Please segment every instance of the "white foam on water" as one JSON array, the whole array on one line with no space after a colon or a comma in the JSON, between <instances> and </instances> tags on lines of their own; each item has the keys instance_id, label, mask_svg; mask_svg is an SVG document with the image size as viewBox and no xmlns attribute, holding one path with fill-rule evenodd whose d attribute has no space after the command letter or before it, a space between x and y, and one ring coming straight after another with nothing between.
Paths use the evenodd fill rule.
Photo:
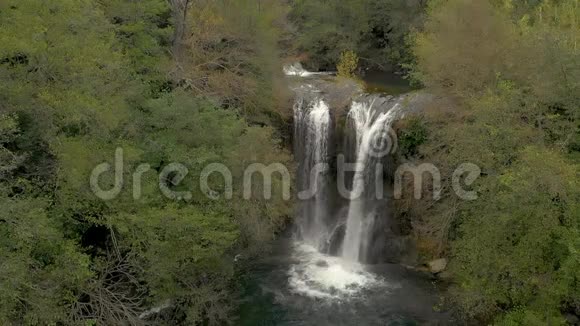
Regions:
<instances>
[{"instance_id":1,"label":"white foam on water","mask_svg":"<svg viewBox=\"0 0 580 326\"><path fill-rule=\"evenodd\" d=\"M305 70L301 64L301 63L297 62L296 63L285 65L283 68L284 74L288 76L293 76L306 77L320 75L330 75L334 73L330 72L312 72Z\"/></svg>"},{"instance_id":2,"label":"white foam on water","mask_svg":"<svg viewBox=\"0 0 580 326\"><path fill-rule=\"evenodd\" d=\"M293 250L293 257L296 261L290 268L288 272L290 289L295 293L310 297L334 300L347 300L356 296L366 289L383 285L387 283L375 275L366 271L363 265L346 261L339 257L328 256L317 251L317 249L305 243L299 242L295 242Z\"/></svg>"}]
</instances>

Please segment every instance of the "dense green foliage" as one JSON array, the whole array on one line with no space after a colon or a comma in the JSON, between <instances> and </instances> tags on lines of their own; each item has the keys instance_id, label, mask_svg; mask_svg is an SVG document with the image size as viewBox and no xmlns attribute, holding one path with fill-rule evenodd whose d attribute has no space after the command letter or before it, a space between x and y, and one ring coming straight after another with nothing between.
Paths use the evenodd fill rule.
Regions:
<instances>
[{"instance_id":1,"label":"dense green foliage","mask_svg":"<svg viewBox=\"0 0 580 326\"><path fill-rule=\"evenodd\" d=\"M418 61L412 74L432 91L454 99L454 103L431 110L427 116L428 140L419 148L420 156L439 167L443 176L450 177L456 167L465 162L477 163L483 174L471 187L479 193L479 199L471 201L458 200L451 187L445 187L442 201L417 204L412 210L422 218L422 236L433 241L431 254L437 256L447 251L451 256L451 269L456 285L452 291L454 301L469 319L502 325L565 325L564 314L580 315L580 177L578 138L580 134L580 50L578 46L580 35L580 6L577 0L531 2L450 0L431 2L424 31L415 35L414 50Z\"/></svg>"},{"instance_id":2,"label":"dense green foliage","mask_svg":"<svg viewBox=\"0 0 580 326\"><path fill-rule=\"evenodd\" d=\"M426 142L428 132L424 122L422 118L413 116L403 121L402 125L398 126L400 130L399 129L398 144L398 150L400 154L407 158L418 154L418 148Z\"/></svg>"},{"instance_id":3,"label":"dense green foliage","mask_svg":"<svg viewBox=\"0 0 580 326\"><path fill-rule=\"evenodd\" d=\"M257 2L252 0L229 0L225 1L196 1L189 11L188 24L192 26L190 34L184 37L184 49L181 53L178 65L171 72L196 94L211 98L224 107L235 107L241 109L245 117L252 122L261 123L275 121L288 112L279 112L270 108L279 106L287 87L281 82L283 76L280 70L281 63L278 42L283 30L287 8L278 1L266 0Z\"/></svg>"},{"instance_id":4,"label":"dense green foliage","mask_svg":"<svg viewBox=\"0 0 580 326\"><path fill-rule=\"evenodd\" d=\"M273 200L262 198L263 184L252 182L252 197L246 201L241 187L245 168L252 163L291 165L291 157L280 141L289 112L281 71L281 42L315 69L339 70L341 76L352 76L357 68L409 69L409 77L446 101L436 102L421 117L404 120L399 129L399 150L405 159L436 164L445 180L441 200L403 200L395 205L410 221L422 256L450 258L451 301L468 322L503 325L565 325L565 315L580 316L580 48L580 5L578 0L293 0L139 0L4 0L0 1L0 247L0 325L100 325L151 324L221 325L233 322L237 289L235 279L239 258L251 258L267 249L267 243L287 224L291 203L282 199L283 177L273 173ZM117 148L122 148L124 184L119 195L108 201L96 197L89 182L92 169L105 162L113 165ZM454 194L450 179L456 167L468 161L480 167L483 175L469 186L479 194L476 201L461 200ZM211 163L225 164L232 173L233 191L228 199L225 180L217 173L208 177L209 196L198 180ZM182 163L190 174L181 181L176 175L158 176L170 163ZM114 172L103 173L100 186L107 190L114 185ZM182 199L166 197L162 189L191 192ZM141 187L134 188L137 172L142 172Z\"/></svg>"},{"instance_id":5,"label":"dense green foliage","mask_svg":"<svg viewBox=\"0 0 580 326\"><path fill-rule=\"evenodd\" d=\"M191 40L175 40L175 15L179 12L192 22L186 25L187 35L205 35L210 30L212 40L229 40L232 28L219 29L232 13L214 8L203 31L196 23L200 10L209 5L201 1L173 8L164 0L8 0L0 2L0 325L99 324L144 324L138 316L149 308L165 304L169 308L162 315L151 314L157 324L222 324L230 320L236 285L231 281L235 272L234 255L242 253L248 256L260 250L285 223L290 206L280 198L281 176L273 175L274 200L263 200L258 182L251 200L242 199L241 179L246 165L256 162L290 164L290 155L282 149L278 135L268 124L279 123L281 114L275 109L278 97L273 87L262 87L274 79L272 53L277 53L274 22L285 10L265 2L259 14L249 6L239 15L260 17L257 27L237 26L234 40L240 46L224 46L227 50L240 51L243 46L264 54L260 57L251 52L241 61L236 53L216 58L215 65L194 70L189 67L203 67L197 57L171 55L177 46L186 48ZM97 198L88 183L93 168L104 162L113 163L116 148L123 148L125 181L120 195L108 202ZM209 177L216 198L207 197L199 186L200 171L209 163L223 163L232 170L234 188L231 201L224 198L225 184L218 174ZM174 180L160 180L172 190L189 190L193 195L186 200L170 200L160 192L158 175L170 163L177 162L186 166L190 174L177 185ZM132 175L141 163L149 164L150 170L143 173L140 196L135 195ZM114 172L104 173L101 188L109 190ZM213 83L212 78L235 66L238 70ZM204 91L197 90L192 80L204 80ZM250 38L265 48L256 50L254 46L243 42ZM228 80L228 76L250 76L242 80ZM241 97L238 91L245 88L251 94ZM255 39L255 30L264 30L260 39ZM260 81L253 88L246 88L249 82Z\"/></svg>"},{"instance_id":6,"label":"dense green foliage","mask_svg":"<svg viewBox=\"0 0 580 326\"><path fill-rule=\"evenodd\" d=\"M344 51L340 56L339 61L337 65L337 76L342 77L349 78L353 77L358 65L359 59L357 55L352 51Z\"/></svg>"},{"instance_id":7,"label":"dense green foliage","mask_svg":"<svg viewBox=\"0 0 580 326\"><path fill-rule=\"evenodd\" d=\"M349 50L358 54L364 67L378 68L386 70L398 70L411 60L410 50L407 44L407 36L410 31L421 27L427 1L422 0L294 0L293 4L290 19L296 25L298 32L296 45L299 51L307 55L307 62L313 69L321 69L334 70L342 52Z\"/></svg>"}]
</instances>

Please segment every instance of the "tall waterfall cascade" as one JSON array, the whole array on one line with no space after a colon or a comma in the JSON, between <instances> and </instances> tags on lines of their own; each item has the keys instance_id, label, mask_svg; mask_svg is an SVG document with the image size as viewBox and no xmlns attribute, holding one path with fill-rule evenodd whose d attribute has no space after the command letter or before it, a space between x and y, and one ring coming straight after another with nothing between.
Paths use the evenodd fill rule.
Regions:
<instances>
[{"instance_id":1,"label":"tall waterfall cascade","mask_svg":"<svg viewBox=\"0 0 580 326\"><path fill-rule=\"evenodd\" d=\"M382 189L377 189L377 184L381 185L382 171L377 171L379 161L392 150L396 147L396 139L392 138L391 127L401 107L398 101L391 102L386 111L380 112L373 107L374 101L369 103L354 102L346 118L352 122L356 139L356 163L357 167L352 182L351 199L349 204L344 241L342 247L342 257L347 260L357 262L363 260L368 253L368 248L371 243L373 228L375 220L368 204L378 198L377 192L382 192Z\"/></svg>"},{"instance_id":2,"label":"tall waterfall cascade","mask_svg":"<svg viewBox=\"0 0 580 326\"><path fill-rule=\"evenodd\" d=\"M327 204L328 172L326 168L330 157L329 148L331 119L328 105L320 98L316 97L310 100L303 98L298 99L294 107L295 135L295 154L299 161L298 186L299 191L313 192L311 198L307 198L300 209L299 232L304 241L318 249L322 249L324 235L327 229Z\"/></svg>"},{"instance_id":3,"label":"tall waterfall cascade","mask_svg":"<svg viewBox=\"0 0 580 326\"><path fill-rule=\"evenodd\" d=\"M413 107L414 95L389 96L364 94L356 82L352 88L339 86L334 77L306 71L298 64L285 67L284 71L295 83L293 89L295 93L294 116L294 152L297 165L297 187L299 200L297 204L294 258L296 262L289 271L289 283L295 291L308 296L328 298L351 296L361 289L381 283L376 277L366 271L365 265L370 259L385 220L389 218L384 209L387 198L383 196L382 182L385 159L397 149L396 136L391 128L394 123ZM350 190L350 196L344 197L337 190L339 167L338 155L342 155L356 168L345 180L345 187ZM344 96L344 89L354 90Z\"/></svg>"}]
</instances>

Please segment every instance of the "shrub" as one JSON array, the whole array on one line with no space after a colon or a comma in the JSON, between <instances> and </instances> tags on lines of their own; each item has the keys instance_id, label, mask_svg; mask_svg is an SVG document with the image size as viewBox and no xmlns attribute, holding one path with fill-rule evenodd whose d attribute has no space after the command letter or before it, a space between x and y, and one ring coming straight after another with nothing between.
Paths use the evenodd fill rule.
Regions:
<instances>
[{"instance_id":1,"label":"shrub","mask_svg":"<svg viewBox=\"0 0 580 326\"><path fill-rule=\"evenodd\" d=\"M337 65L337 72L338 76L343 77L350 78L354 77L354 73L358 65L359 59L357 54L354 51L348 50L343 52L342 52L339 59L339 63Z\"/></svg>"}]
</instances>

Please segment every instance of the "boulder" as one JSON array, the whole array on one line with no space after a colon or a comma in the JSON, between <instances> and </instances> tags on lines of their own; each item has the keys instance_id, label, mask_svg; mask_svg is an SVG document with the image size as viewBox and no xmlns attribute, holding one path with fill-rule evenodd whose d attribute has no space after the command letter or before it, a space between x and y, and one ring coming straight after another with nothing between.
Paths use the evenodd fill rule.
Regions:
<instances>
[{"instance_id":1,"label":"boulder","mask_svg":"<svg viewBox=\"0 0 580 326\"><path fill-rule=\"evenodd\" d=\"M428 266L431 273L436 274L441 272L445 270L447 266L447 259L445 258L441 258L429 262L427 265Z\"/></svg>"},{"instance_id":2,"label":"boulder","mask_svg":"<svg viewBox=\"0 0 580 326\"><path fill-rule=\"evenodd\" d=\"M328 263L326 261L322 260L318 260L316 263L316 266L321 267L329 267Z\"/></svg>"}]
</instances>

